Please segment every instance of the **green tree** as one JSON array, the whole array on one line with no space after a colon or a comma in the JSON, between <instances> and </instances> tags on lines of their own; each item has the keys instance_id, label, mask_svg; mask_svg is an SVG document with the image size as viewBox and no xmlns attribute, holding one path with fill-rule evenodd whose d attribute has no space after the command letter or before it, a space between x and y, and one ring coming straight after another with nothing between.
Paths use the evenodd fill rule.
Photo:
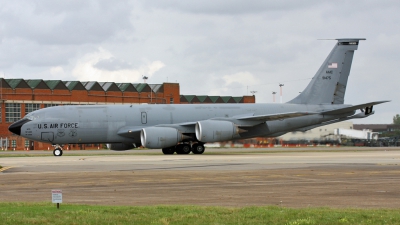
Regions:
<instances>
[{"instance_id":1,"label":"green tree","mask_svg":"<svg viewBox=\"0 0 400 225\"><path fill-rule=\"evenodd\" d=\"M400 125L400 115L398 114L396 114L393 118L393 124L397 124Z\"/></svg>"}]
</instances>

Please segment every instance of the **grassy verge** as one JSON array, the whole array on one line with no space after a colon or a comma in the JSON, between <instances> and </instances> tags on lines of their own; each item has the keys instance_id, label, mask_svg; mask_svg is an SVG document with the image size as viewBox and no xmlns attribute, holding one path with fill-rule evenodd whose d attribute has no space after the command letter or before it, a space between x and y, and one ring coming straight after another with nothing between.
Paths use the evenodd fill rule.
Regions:
<instances>
[{"instance_id":1,"label":"grassy verge","mask_svg":"<svg viewBox=\"0 0 400 225\"><path fill-rule=\"evenodd\" d=\"M60 209L56 209L55 204L47 203L0 203L0 212L1 224L116 224L285 224L289 225L306 224L400 224L400 214L399 210L391 209L346 209L312 208L297 209L277 207L247 207L239 208L217 207L185 206L145 206L141 207L115 206L99 206L79 205L61 204Z\"/></svg>"}]
</instances>

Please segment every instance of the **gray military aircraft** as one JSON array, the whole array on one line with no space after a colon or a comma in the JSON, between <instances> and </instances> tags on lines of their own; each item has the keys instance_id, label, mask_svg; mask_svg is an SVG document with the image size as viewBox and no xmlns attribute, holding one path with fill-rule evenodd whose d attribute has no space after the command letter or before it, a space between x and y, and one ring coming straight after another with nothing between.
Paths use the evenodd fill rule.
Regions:
<instances>
[{"instance_id":1,"label":"gray military aircraft","mask_svg":"<svg viewBox=\"0 0 400 225\"><path fill-rule=\"evenodd\" d=\"M14 133L31 140L51 143L56 146L53 152L54 156L62 156L62 144L109 143L112 150L126 150L141 146L152 149L162 149L163 154L187 154L191 152L195 154L201 154L205 151L204 144L208 142L217 142L258 137L276 137L292 131L304 131L321 126L351 119L364 118L374 114L373 106L387 101L372 102L356 105L347 105L343 103L354 52L363 38L339 39L330 53L304 91L292 100L284 104L221 104L175 105L171 104L151 105L146 104L138 105L91 105L59 106L37 110L28 114L22 119L10 125L9 130ZM356 113L357 109L362 112Z\"/></svg>"}]
</instances>

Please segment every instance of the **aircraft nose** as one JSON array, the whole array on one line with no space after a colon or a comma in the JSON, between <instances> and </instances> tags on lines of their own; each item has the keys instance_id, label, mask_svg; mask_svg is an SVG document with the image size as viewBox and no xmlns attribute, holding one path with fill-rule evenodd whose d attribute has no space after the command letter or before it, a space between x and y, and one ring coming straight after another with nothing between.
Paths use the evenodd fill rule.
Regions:
<instances>
[{"instance_id":1,"label":"aircraft nose","mask_svg":"<svg viewBox=\"0 0 400 225\"><path fill-rule=\"evenodd\" d=\"M30 120L25 118L23 119L22 119L10 125L8 129L9 129L9 131L15 134L20 135L21 133L21 127L26 123L32 121Z\"/></svg>"}]
</instances>

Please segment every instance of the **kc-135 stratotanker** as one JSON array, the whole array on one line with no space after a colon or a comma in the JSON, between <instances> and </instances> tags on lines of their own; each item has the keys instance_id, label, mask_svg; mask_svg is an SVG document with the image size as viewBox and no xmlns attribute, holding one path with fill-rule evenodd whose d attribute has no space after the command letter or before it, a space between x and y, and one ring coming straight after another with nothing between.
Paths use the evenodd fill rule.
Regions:
<instances>
[{"instance_id":1,"label":"kc-135 stratotanker","mask_svg":"<svg viewBox=\"0 0 400 225\"><path fill-rule=\"evenodd\" d=\"M162 149L163 154L187 154L191 152L195 154L203 154L205 143L260 137L276 137L292 131L304 131L321 126L351 119L364 118L374 114L373 106L388 101L378 101L355 105L344 104L344 98L354 53L363 37L338 39L333 49L303 92L289 102L282 104L269 103L243 104L169 104L151 105L147 104L137 105L87 105L57 106L38 110L30 113L20 120L10 125L9 130L14 133L30 140L50 143L55 146L53 153L56 157L63 155L62 146L68 144L108 143L112 150L126 150L141 146L152 149Z\"/></svg>"}]
</instances>

